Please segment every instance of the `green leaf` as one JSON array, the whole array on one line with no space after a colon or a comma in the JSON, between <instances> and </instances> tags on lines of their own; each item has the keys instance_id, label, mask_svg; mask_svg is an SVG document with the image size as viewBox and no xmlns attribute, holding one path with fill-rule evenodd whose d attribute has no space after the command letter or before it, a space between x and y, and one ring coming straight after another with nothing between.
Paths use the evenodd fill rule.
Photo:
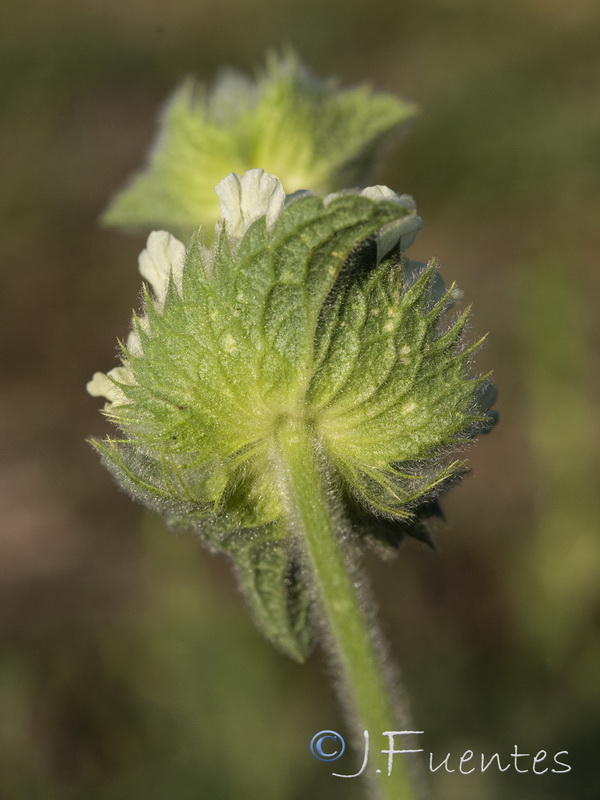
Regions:
<instances>
[{"instance_id":1,"label":"green leaf","mask_svg":"<svg viewBox=\"0 0 600 800\"><path fill-rule=\"evenodd\" d=\"M230 540L225 548L234 560L241 588L248 602L256 625L272 643L296 661L303 662L311 650L314 638L314 630L310 618L310 598L301 576L300 569L289 552L288 532L283 526L277 525L255 531L245 531Z\"/></svg>"}]
</instances>

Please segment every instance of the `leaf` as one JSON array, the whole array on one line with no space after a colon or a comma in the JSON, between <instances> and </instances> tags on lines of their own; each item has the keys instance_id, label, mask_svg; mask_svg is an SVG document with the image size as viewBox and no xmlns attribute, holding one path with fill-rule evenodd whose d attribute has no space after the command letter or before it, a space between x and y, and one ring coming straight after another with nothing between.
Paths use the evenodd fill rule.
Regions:
<instances>
[{"instance_id":1,"label":"leaf","mask_svg":"<svg viewBox=\"0 0 600 800\"><path fill-rule=\"evenodd\" d=\"M271 642L290 657L299 662L303 662L310 652L314 638L314 632L310 617L310 599L295 560L290 556L286 530L281 526L271 526L265 531L244 531L231 539L225 549L231 554L235 564L241 588L248 602L256 625Z\"/></svg>"}]
</instances>

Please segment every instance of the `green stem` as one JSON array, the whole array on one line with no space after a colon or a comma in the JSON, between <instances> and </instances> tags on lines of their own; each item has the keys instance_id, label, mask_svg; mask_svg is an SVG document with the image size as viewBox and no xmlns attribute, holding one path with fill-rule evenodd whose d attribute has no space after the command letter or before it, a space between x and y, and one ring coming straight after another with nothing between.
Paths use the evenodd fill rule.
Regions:
<instances>
[{"instance_id":1,"label":"green stem","mask_svg":"<svg viewBox=\"0 0 600 800\"><path fill-rule=\"evenodd\" d=\"M409 726L400 727L383 666L372 633L371 615L365 613L365 599L357 593L355 569L349 567L330 507L325 487L308 430L305 423L286 421L279 430L276 457L286 507L290 521L316 594L318 612L324 616L322 623L326 629L329 648L341 672L343 695L355 727L355 741L364 744L363 730L369 731L370 755L363 776L370 780L374 797L384 800L411 800L415 797L406 769L406 759L416 758L412 755L394 755L391 773L388 777L388 757L380 752L389 746L389 737L381 735L386 731L405 730ZM392 747L399 750L411 748L406 736L396 736Z\"/></svg>"}]
</instances>

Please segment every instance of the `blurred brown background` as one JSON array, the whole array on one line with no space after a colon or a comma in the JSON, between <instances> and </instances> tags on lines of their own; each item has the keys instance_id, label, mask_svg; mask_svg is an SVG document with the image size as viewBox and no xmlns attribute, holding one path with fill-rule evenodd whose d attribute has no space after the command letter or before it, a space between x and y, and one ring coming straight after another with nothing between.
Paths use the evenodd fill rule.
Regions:
<instances>
[{"instance_id":1,"label":"blurred brown background","mask_svg":"<svg viewBox=\"0 0 600 800\"><path fill-rule=\"evenodd\" d=\"M600 741L600 535L598 390L598 220L600 213L600 6L591 0L506 0L502 3L473 0L270 0L85 2L81 0L3 0L0 9L0 197L2 289L0 616L0 796L9 800L126 800L362 798L359 781L338 781L307 750L311 735L327 727L347 733L320 653L302 667L288 662L257 635L239 597L227 561L207 555L192 537L173 537L117 490L84 439L109 430L84 387L93 371L112 367L116 336L124 334L141 285L135 263L144 238L102 230L96 221L112 193L141 161L165 97L187 72L208 80L225 64L252 71L268 48L290 43L316 71L349 85L363 81L418 103L423 110L376 178L414 196L426 225L411 252L414 258L438 257L447 280L456 279L474 308L473 337L491 332L477 366L494 371L502 423L469 454L474 473L445 502L448 524L437 529L438 555L410 542L389 564L366 559L395 659L402 664L423 746L440 760L448 753L527 753L568 751L571 773L536 775L513 770L432 775L437 799L596 798ZM351 773L357 756L335 765Z\"/></svg>"}]
</instances>

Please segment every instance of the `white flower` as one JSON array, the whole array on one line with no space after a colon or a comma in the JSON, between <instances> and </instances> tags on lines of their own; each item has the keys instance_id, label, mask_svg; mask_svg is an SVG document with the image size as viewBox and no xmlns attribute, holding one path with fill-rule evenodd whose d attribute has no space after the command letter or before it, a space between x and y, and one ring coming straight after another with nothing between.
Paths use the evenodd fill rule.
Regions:
<instances>
[{"instance_id":1,"label":"white flower","mask_svg":"<svg viewBox=\"0 0 600 800\"><path fill-rule=\"evenodd\" d=\"M409 203L407 207L415 208L414 201L410 202L411 198L407 195L399 195L390 188L384 185L374 185L363 189L360 193L361 196L364 196L375 201L385 201L396 202L402 205L406 203L399 202L401 199L410 198Z\"/></svg>"},{"instance_id":2,"label":"white flower","mask_svg":"<svg viewBox=\"0 0 600 800\"><path fill-rule=\"evenodd\" d=\"M139 271L142 276L151 286L155 297L155 306L158 311L162 310L168 289L169 279L172 276L179 295L182 296L182 281L186 250L184 244L166 231L155 231L149 234L146 247L138 258ZM138 357L144 355L139 334L134 321L126 342L126 347L131 354ZM139 318L139 323L145 332L150 334L149 323L145 316Z\"/></svg>"},{"instance_id":3,"label":"white flower","mask_svg":"<svg viewBox=\"0 0 600 800\"><path fill-rule=\"evenodd\" d=\"M186 252L184 244L165 231L154 231L148 237L146 249L143 250L138 259L139 270L142 276L151 285L155 298L155 305L158 311L162 311L171 275L181 297L182 294L182 278ZM108 402L114 405L121 405L128 402L126 395L117 384L134 384L131 370L125 360L122 366L114 368L107 373L96 372L86 386L88 393L95 397L105 397ZM143 350L135 319L126 341L126 347L130 354L137 357L143 357ZM145 332L150 334L150 326L146 316L138 317L138 323Z\"/></svg>"},{"instance_id":4,"label":"white flower","mask_svg":"<svg viewBox=\"0 0 600 800\"><path fill-rule=\"evenodd\" d=\"M166 295L171 274L180 295L182 294L182 275L186 252L185 245L166 231L154 231L148 237L146 249L142 251L138 259L139 270L143 278L151 285L159 307L163 305Z\"/></svg>"},{"instance_id":5,"label":"white flower","mask_svg":"<svg viewBox=\"0 0 600 800\"><path fill-rule=\"evenodd\" d=\"M401 219L394 221L380 231L377 238L377 260L379 261L399 245L399 249L403 252L411 246L423 224L421 218L414 213ZM392 202L410 211L416 211L416 206L414 200L411 195L405 194L399 195L387 186L375 185L362 190L359 194L375 201L387 201Z\"/></svg>"},{"instance_id":6,"label":"white flower","mask_svg":"<svg viewBox=\"0 0 600 800\"><path fill-rule=\"evenodd\" d=\"M101 372L94 373L93 378L87 383L86 388L89 394L94 397L103 397L110 403L114 405L122 405L127 403L128 399L118 383L127 384L132 384L133 380L130 371L126 365L119 367L115 367L106 374Z\"/></svg>"},{"instance_id":7,"label":"white flower","mask_svg":"<svg viewBox=\"0 0 600 800\"><path fill-rule=\"evenodd\" d=\"M285 203L286 195L279 179L261 169L251 169L242 176L232 173L225 177L215 188L221 208L222 218L225 223L227 233L230 238L240 240L253 222L261 216L265 215L267 228L271 229L282 211Z\"/></svg>"},{"instance_id":8,"label":"white flower","mask_svg":"<svg viewBox=\"0 0 600 800\"><path fill-rule=\"evenodd\" d=\"M378 263L397 246L403 252L411 246L423 224L422 218L415 214L411 213L405 217L397 220L382 228L377 235L377 259ZM387 186L381 185L367 187L361 191L355 190L343 190L327 195L324 199L324 206L328 205L335 199L346 194L357 194L378 202L385 201L392 202L412 213L417 209L414 200L409 194L399 195Z\"/></svg>"},{"instance_id":9,"label":"white flower","mask_svg":"<svg viewBox=\"0 0 600 800\"><path fill-rule=\"evenodd\" d=\"M136 318L134 317L132 324L132 328L127 337L126 342L126 347L128 352L135 357L143 357L143 349L139 333L136 325ZM150 325L147 316L139 316L137 320L143 331L148 335L150 335Z\"/></svg>"}]
</instances>

